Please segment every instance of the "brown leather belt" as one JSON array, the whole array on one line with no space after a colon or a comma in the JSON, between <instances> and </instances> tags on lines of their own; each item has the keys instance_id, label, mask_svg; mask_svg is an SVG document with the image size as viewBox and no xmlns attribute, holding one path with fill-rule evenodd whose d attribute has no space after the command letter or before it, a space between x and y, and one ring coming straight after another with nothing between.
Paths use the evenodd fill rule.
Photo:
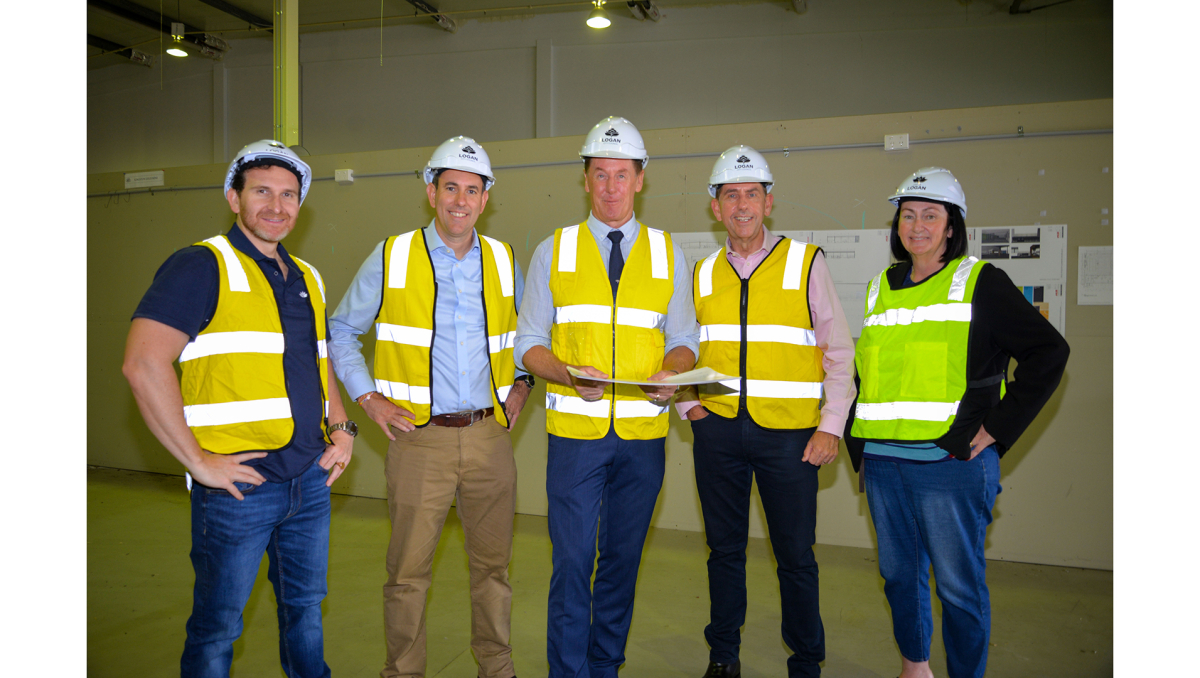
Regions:
<instances>
[{"instance_id":1,"label":"brown leather belt","mask_svg":"<svg viewBox=\"0 0 1200 678\"><path fill-rule=\"evenodd\" d=\"M430 416L429 424L434 426L449 427L467 427L487 417L493 416L494 412L494 407L467 412L452 413Z\"/></svg>"}]
</instances>

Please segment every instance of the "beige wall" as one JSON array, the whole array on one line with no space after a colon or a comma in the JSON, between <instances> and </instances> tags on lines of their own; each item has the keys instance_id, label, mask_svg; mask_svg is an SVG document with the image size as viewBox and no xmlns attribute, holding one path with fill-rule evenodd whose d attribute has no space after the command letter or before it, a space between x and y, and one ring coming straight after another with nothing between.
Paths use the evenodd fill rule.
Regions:
<instances>
[{"instance_id":1,"label":"beige wall","mask_svg":"<svg viewBox=\"0 0 1200 678\"><path fill-rule=\"evenodd\" d=\"M1076 306L1077 247L1113 244L1112 226L1100 226L1102 208L1113 208L1112 135L1092 135L916 144L907 152L887 153L879 148L795 152L767 156L776 178L776 208L766 225L777 230L887 228L893 211L885 199L904 176L922 165L949 166L963 182L971 208L969 226L1057 223L1069 224L1066 327L1073 353L1063 383L1035 423L1002 462L1003 486L986 552L992 558L1112 569L1112 306ZM227 229L232 218L218 188L88 198L88 463L98 465L179 474L182 469L146 430L119 369L128 319L158 266L173 250ZM716 154L737 142L766 149L880 142L884 134L908 132L914 140L1012 134L1022 125L1026 133L1112 129L1112 100L1104 100L653 130L645 134L651 160L636 208L639 220L667 231L720 231L709 210L705 183ZM352 187L316 181L286 247L320 268L334 306L372 246L388 235L426 225L433 216L417 174L359 179ZM483 233L510 242L523 269L537 244L558 227L580 221L588 212L578 164L499 170L488 207L478 226ZM868 547L874 545L866 505L844 453L836 464L823 470L819 497L818 542ZM673 419L667 443L667 474L655 517L657 527L701 530L687 425ZM538 386L512 437L519 468L519 512L546 514L543 385ZM424 166L432 147L309 157L317 177L331 178L335 168L353 168L356 173L410 172ZM386 438L369 424L357 443L355 460L334 489L353 494L384 497L382 469ZM576 158L583 136L486 143L495 166L563 161ZM167 187L216 186L223 180L224 164L167 169ZM88 175L88 194L122 190L121 173ZM654 156L706 153L702 158L674 160ZM760 536L766 523L755 513L751 528Z\"/></svg>"}]
</instances>

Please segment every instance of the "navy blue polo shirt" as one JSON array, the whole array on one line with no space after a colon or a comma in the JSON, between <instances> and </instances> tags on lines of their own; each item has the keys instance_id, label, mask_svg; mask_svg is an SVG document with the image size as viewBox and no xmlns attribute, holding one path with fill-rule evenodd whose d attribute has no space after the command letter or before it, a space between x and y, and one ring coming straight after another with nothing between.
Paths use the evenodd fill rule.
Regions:
<instances>
[{"instance_id":1,"label":"navy blue polo shirt","mask_svg":"<svg viewBox=\"0 0 1200 678\"><path fill-rule=\"evenodd\" d=\"M260 253L235 223L227 235L232 246L256 262L270 283L280 314L285 342L283 362L287 390L295 424L293 438L287 446L260 459L252 459L243 463L255 467L268 482L285 482L300 475L325 450L323 405L324 397L320 379L314 318L303 273L280 243L277 251L289 270L285 281L277 261ZM153 282L136 309L133 318L147 318L180 330L193 339L209 324L216 310L220 284L218 263L212 251L202 246L190 246L173 253L156 272Z\"/></svg>"}]
</instances>

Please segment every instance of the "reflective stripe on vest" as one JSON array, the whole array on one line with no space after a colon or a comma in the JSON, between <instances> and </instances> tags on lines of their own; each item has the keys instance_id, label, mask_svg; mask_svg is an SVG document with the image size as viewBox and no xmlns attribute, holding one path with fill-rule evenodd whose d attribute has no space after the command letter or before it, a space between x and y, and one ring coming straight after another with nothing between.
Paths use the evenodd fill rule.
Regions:
<instances>
[{"instance_id":1,"label":"reflective stripe on vest","mask_svg":"<svg viewBox=\"0 0 1200 678\"><path fill-rule=\"evenodd\" d=\"M860 388L852 434L863 439L897 442L934 442L949 430L968 385L968 361L967 346L972 316L971 302L982 263L974 257L962 257L950 263L933 276L912 286L892 290L885 272L874 278L868 291L863 332L856 348L856 365L860 378Z\"/></svg>"},{"instance_id":2,"label":"reflective stripe on vest","mask_svg":"<svg viewBox=\"0 0 1200 678\"><path fill-rule=\"evenodd\" d=\"M384 277L383 298L376 324L375 382L377 390L396 404L413 412L417 426L427 425L432 412L432 369L431 358L436 310L436 278L423 230L417 230L389 238L384 245ZM516 327L514 263L511 248L499 240L477 234L479 238L483 288L483 308L488 351L490 388L496 420L507 427L508 421L502 405L512 387L515 370L512 353Z\"/></svg>"},{"instance_id":3,"label":"reflective stripe on vest","mask_svg":"<svg viewBox=\"0 0 1200 678\"><path fill-rule=\"evenodd\" d=\"M786 238L780 240L745 282L747 289L744 333L742 322L742 280L728 260L724 247L698 264L694 273L694 300L700 328L700 355L696 367L709 367L726 374L741 374L742 345L745 341L745 374L740 378L697 388L704 407L724 417L737 416L743 397L751 418L761 426L776 429L810 428L820 422L819 401L823 393L823 355L817 344L808 306L808 273L819 248Z\"/></svg>"},{"instance_id":4,"label":"reflective stripe on vest","mask_svg":"<svg viewBox=\"0 0 1200 678\"><path fill-rule=\"evenodd\" d=\"M549 285L554 309L551 339L553 354L567 364L592 366L619 379L643 379L659 371L664 357L666 312L673 291L672 274L675 265L673 249L668 234L641 225L624 267L615 301L598 245L585 223L556 230ZM593 402L583 400L572 387L548 382L546 404L548 433L576 439L598 439L605 435L612 424L622 439L653 439L666 435L668 406L652 402L636 385L608 385L603 398Z\"/></svg>"},{"instance_id":5,"label":"reflective stripe on vest","mask_svg":"<svg viewBox=\"0 0 1200 678\"><path fill-rule=\"evenodd\" d=\"M292 440L294 424L283 366L285 339L273 290L256 262L234 248L225 235L197 243L215 253L221 286L215 313L207 326L185 346L179 358L183 373L180 384L185 420L203 449L215 453L228 454L251 450L278 450ZM291 257L304 276L308 300L313 312L317 361L325 413L328 417L328 371L323 282L315 268L296 257Z\"/></svg>"}]
</instances>

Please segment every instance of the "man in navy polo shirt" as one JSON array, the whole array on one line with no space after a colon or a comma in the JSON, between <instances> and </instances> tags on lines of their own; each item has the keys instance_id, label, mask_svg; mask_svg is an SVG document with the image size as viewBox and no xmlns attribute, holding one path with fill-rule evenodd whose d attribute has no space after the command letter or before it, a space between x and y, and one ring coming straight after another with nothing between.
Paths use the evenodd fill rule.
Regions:
<instances>
[{"instance_id":1,"label":"man in navy polo shirt","mask_svg":"<svg viewBox=\"0 0 1200 678\"><path fill-rule=\"evenodd\" d=\"M242 611L251 593L264 550L269 555L269 573L279 610L281 663L288 677L314 678L331 675L324 659L320 603L326 594L330 505L329 488L351 459L355 424L347 419L326 353L325 287L315 267L289 255L279 242L291 231L311 181L311 169L281 142L264 140L246 146L231 163L225 180L226 198L237 219L230 231L174 253L161 267L134 314L123 367L145 421L156 437L187 469L192 511L192 560L196 576L193 607L181 662L182 676L229 676L234 643L242 631ZM179 359L183 380L177 378L172 363Z\"/></svg>"}]
</instances>

